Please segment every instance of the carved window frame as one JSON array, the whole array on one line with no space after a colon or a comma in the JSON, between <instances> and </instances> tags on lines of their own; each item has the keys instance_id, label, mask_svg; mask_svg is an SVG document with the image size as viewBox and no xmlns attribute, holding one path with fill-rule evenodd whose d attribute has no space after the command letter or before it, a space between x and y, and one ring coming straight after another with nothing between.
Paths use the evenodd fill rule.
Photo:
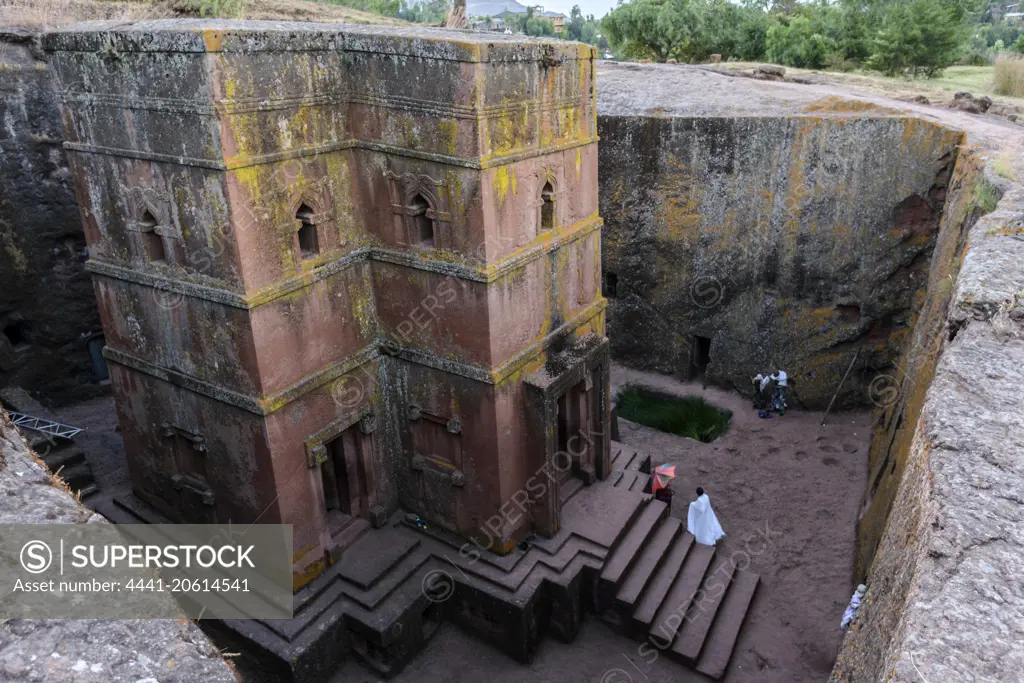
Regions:
<instances>
[{"instance_id":1,"label":"carved window frame","mask_svg":"<svg viewBox=\"0 0 1024 683\"><path fill-rule=\"evenodd\" d=\"M146 263L155 263L167 265L176 265L178 261L178 255L176 243L182 240L179 231L175 228L166 211L159 207L165 207L166 203L153 201L149 196L153 192L149 192L143 196L132 196L132 217L126 224L127 232L133 233L137 251L141 256L141 260ZM164 258L160 260L153 260L150 256L149 248L146 242L147 236L155 236L161 240ZM155 224L145 219L146 215L151 216Z\"/></svg>"},{"instance_id":2,"label":"carved window frame","mask_svg":"<svg viewBox=\"0 0 1024 683\"><path fill-rule=\"evenodd\" d=\"M188 490L199 496L204 505L211 506L215 504L215 495L207 479L188 472L181 472L175 451L172 456L176 473L170 477L174 490ZM160 436L165 439L172 439L176 437L181 437L189 441L193 449L205 460L208 451L206 438L199 433L188 430L166 421L160 425ZM172 449L176 445L172 442Z\"/></svg>"},{"instance_id":3,"label":"carved window frame","mask_svg":"<svg viewBox=\"0 0 1024 683\"><path fill-rule=\"evenodd\" d=\"M325 240L327 233L324 227L335 219L334 212L323 210L324 202L320 199L309 194L305 193L289 202L289 220L277 228L278 232L289 245L288 251L291 256L293 267L305 261L315 261L323 256L329 250ZM312 226L315 231L317 247L316 253L309 257L303 257L299 236L300 230L307 224ZM303 206L309 207L310 211L305 220L299 219L298 214Z\"/></svg>"},{"instance_id":4,"label":"carved window frame","mask_svg":"<svg viewBox=\"0 0 1024 683\"><path fill-rule=\"evenodd\" d=\"M410 445L414 448L410 462L411 469L416 472L423 472L429 463L435 469L445 472L450 485L457 488L464 486L466 478L462 469L464 456L461 436L462 432L461 418L457 414L447 419L441 416L426 413L417 404L409 404L406 409L406 417L409 422L426 421L445 428L445 432L459 438L452 440L452 445L458 452L457 457L454 453L447 457L433 457L425 455L415 450L415 436L410 433Z\"/></svg>"},{"instance_id":5,"label":"carved window frame","mask_svg":"<svg viewBox=\"0 0 1024 683\"><path fill-rule=\"evenodd\" d=\"M535 216L537 228L536 233L538 235L555 230L560 226L558 207L559 203L558 199L561 193L554 173L550 171L544 171L539 178L540 182L535 205ZM545 228L543 217L546 196L550 199L552 215L551 225ZM550 184L551 192L545 192L545 189Z\"/></svg>"},{"instance_id":6,"label":"carved window frame","mask_svg":"<svg viewBox=\"0 0 1024 683\"><path fill-rule=\"evenodd\" d=\"M433 245L429 247L434 249L451 248L449 237L450 230L443 229L451 222L451 214L441 209L439 189L445 187L445 182L435 180L427 175L410 173L398 174L388 170L385 175L390 182L391 208L395 221L396 241L403 245L424 248L418 236L419 232L415 217L424 214L423 208L413 203L416 197L422 197L427 203L426 216L433 224Z\"/></svg>"}]
</instances>

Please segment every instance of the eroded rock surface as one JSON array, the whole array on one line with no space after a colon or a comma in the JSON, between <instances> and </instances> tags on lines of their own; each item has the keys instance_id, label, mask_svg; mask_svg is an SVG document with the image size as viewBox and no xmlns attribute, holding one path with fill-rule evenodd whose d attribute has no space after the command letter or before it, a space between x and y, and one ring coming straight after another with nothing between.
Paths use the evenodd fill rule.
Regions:
<instances>
[{"instance_id":1,"label":"eroded rock surface","mask_svg":"<svg viewBox=\"0 0 1024 683\"><path fill-rule=\"evenodd\" d=\"M18 620L0 620L0 680L65 683L193 683L234 683L235 675L203 633L188 620ZM0 524L106 523L104 519L80 504L47 473L4 412L0 408Z\"/></svg>"},{"instance_id":2,"label":"eroded rock surface","mask_svg":"<svg viewBox=\"0 0 1024 683\"><path fill-rule=\"evenodd\" d=\"M36 33L19 29L0 29L0 226L0 340L0 385L20 386L64 402L96 395L98 377L90 353L89 338L101 330L90 278L83 267L88 254L64 149L57 95Z\"/></svg>"},{"instance_id":3,"label":"eroded rock surface","mask_svg":"<svg viewBox=\"0 0 1024 683\"><path fill-rule=\"evenodd\" d=\"M953 338L942 352L907 458L905 472L870 572L866 600L849 632L832 675L831 681L972 681L1000 683L1024 680L1024 631L1024 594L1020 578L1024 565L1024 440L1021 424L1024 378L1024 330L1021 299L1024 294L1024 259L1020 258L1020 227L1024 209L1024 191L1014 184L994 211L973 226L949 316Z\"/></svg>"}]
</instances>

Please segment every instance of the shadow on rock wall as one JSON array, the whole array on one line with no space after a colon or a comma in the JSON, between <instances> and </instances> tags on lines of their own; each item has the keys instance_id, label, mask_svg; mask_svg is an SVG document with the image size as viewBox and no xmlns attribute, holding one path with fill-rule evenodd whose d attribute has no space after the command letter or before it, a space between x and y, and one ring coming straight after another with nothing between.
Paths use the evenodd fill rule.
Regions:
<instances>
[{"instance_id":1,"label":"shadow on rock wall","mask_svg":"<svg viewBox=\"0 0 1024 683\"><path fill-rule=\"evenodd\" d=\"M60 402L85 398L99 391L97 381L105 378L99 318L91 280L83 268L88 255L62 143L57 95L35 33L9 28L0 33L0 120L0 185L0 336L0 385L17 385Z\"/></svg>"}]
</instances>

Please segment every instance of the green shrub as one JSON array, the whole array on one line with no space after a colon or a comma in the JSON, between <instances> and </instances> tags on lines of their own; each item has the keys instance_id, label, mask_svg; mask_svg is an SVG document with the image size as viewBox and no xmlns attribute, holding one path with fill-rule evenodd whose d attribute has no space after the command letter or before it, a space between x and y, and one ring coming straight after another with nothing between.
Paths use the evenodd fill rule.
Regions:
<instances>
[{"instance_id":1,"label":"green shrub","mask_svg":"<svg viewBox=\"0 0 1024 683\"><path fill-rule=\"evenodd\" d=\"M986 180L982 180L976 188L972 202L973 208L977 210L980 215L984 215L990 213L996 209L1000 198L1000 193L998 189Z\"/></svg>"},{"instance_id":2,"label":"green shrub","mask_svg":"<svg viewBox=\"0 0 1024 683\"><path fill-rule=\"evenodd\" d=\"M842 52L832 52L826 56L826 68L831 71L845 72L849 72L853 71L857 68L857 64L852 60L846 58Z\"/></svg>"},{"instance_id":3,"label":"green shrub","mask_svg":"<svg viewBox=\"0 0 1024 683\"><path fill-rule=\"evenodd\" d=\"M977 48L972 48L964 53L957 63L963 66L988 66L992 64L993 60L986 50L982 50Z\"/></svg>"},{"instance_id":4,"label":"green shrub","mask_svg":"<svg viewBox=\"0 0 1024 683\"><path fill-rule=\"evenodd\" d=\"M829 56L837 51L837 44L833 39L817 31L811 20L804 16L795 16L787 24L779 23L769 27L766 43L768 60L775 63L801 68L821 69L826 66Z\"/></svg>"},{"instance_id":5,"label":"green shrub","mask_svg":"<svg viewBox=\"0 0 1024 683\"><path fill-rule=\"evenodd\" d=\"M624 388L618 395L616 403L618 416L628 420L666 432L708 443L713 441L726 432L731 418L731 412L714 407L698 397L676 397L632 385Z\"/></svg>"}]
</instances>

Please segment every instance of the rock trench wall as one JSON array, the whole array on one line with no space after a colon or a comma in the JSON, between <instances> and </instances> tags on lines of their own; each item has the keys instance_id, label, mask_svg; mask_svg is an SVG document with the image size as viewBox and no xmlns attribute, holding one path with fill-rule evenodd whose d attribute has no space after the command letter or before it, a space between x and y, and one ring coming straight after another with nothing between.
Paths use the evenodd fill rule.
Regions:
<instances>
[{"instance_id":1,"label":"rock trench wall","mask_svg":"<svg viewBox=\"0 0 1024 683\"><path fill-rule=\"evenodd\" d=\"M91 279L83 268L88 253L65 155L57 97L36 33L14 29L2 29L0 37L0 201L0 386L17 385L63 403L96 394L96 381L103 378L93 363L89 341L101 330Z\"/></svg>"},{"instance_id":2,"label":"rock trench wall","mask_svg":"<svg viewBox=\"0 0 1024 683\"><path fill-rule=\"evenodd\" d=\"M1024 435L1021 422L1024 353L1024 188L987 174L982 156L967 150L960 155L932 269L926 304L901 361L905 373L891 387L892 405L881 411L871 453L872 473L858 535L860 573L871 558L865 602L849 630L830 679L832 683L947 681L1009 682L1023 680L1024 594L1020 578L1024 569ZM976 221L995 185L1006 190L996 210Z\"/></svg>"},{"instance_id":3,"label":"rock trench wall","mask_svg":"<svg viewBox=\"0 0 1024 683\"><path fill-rule=\"evenodd\" d=\"M858 524L855 576L869 585L866 600L845 639L830 682L1022 681L1024 601L1020 578L1024 570L1024 435L1020 418L1024 398L1024 188L988 171L988 156L961 133L934 123L863 107L863 116L692 118L599 116L601 212L606 221L603 261L613 355L629 365L692 376L705 353L707 379L744 389L751 374L782 364L797 380L797 395L808 407L824 407L855 353L858 359L840 397L840 405L876 405L868 484Z\"/></svg>"},{"instance_id":4,"label":"rock trench wall","mask_svg":"<svg viewBox=\"0 0 1024 683\"><path fill-rule=\"evenodd\" d=\"M870 380L899 356L922 300L948 184L962 133L916 118L868 111L862 114L743 117L599 117L600 210L606 222L603 255L613 357L631 366L688 376L703 373L709 381L748 391L752 375L782 367L794 380L796 398L806 407L825 407L855 356L854 370L843 385L841 404L868 404Z\"/></svg>"}]
</instances>

